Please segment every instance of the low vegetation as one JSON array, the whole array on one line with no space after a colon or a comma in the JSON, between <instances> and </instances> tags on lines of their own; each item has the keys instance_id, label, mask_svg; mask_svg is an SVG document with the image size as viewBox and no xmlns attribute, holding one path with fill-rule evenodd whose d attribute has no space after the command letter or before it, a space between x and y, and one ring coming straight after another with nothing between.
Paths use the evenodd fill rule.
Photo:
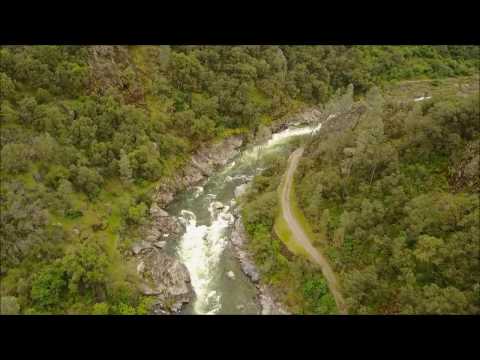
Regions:
<instances>
[{"instance_id":1,"label":"low vegetation","mask_svg":"<svg viewBox=\"0 0 480 360\"><path fill-rule=\"evenodd\" d=\"M198 145L236 134L252 135L257 129L302 106L326 102L337 91L352 83L355 87L355 96L360 96L374 84L405 78L465 76L475 73L478 65L478 47L458 46L425 47L267 46L1 46L0 51L0 222L1 264L0 269L2 312L94 314L139 314L148 312L148 301L137 293L135 272L125 260L125 249L142 236L140 229L148 220L148 211L155 186L182 168ZM311 285L304 298L321 296L323 287ZM312 309L315 305L305 305L305 309Z\"/></svg>"},{"instance_id":2,"label":"low vegetation","mask_svg":"<svg viewBox=\"0 0 480 360\"><path fill-rule=\"evenodd\" d=\"M379 92L371 91L358 106L364 109L363 114L354 120L351 127L335 132L324 132L311 142L299 167L297 178L298 197L302 208L315 232L327 236L323 245L341 278L351 312L362 314L389 314L393 313L434 314L448 313L457 314L479 313L480 266L478 254L480 250L479 158L480 112L477 91L470 95L436 96L422 102L402 103L394 100L386 101Z\"/></svg>"}]
</instances>

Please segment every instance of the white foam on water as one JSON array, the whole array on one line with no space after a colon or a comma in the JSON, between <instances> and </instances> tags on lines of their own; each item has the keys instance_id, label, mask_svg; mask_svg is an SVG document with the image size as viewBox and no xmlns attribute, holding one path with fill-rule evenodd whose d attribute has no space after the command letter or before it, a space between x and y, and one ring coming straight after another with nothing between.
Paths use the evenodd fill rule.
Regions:
<instances>
[{"instance_id":1,"label":"white foam on water","mask_svg":"<svg viewBox=\"0 0 480 360\"><path fill-rule=\"evenodd\" d=\"M258 158L261 152L267 152L276 146L282 143L291 138L304 135L313 135L321 129L322 124L320 123L314 126L309 126L298 128L288 128L280 132L273 134L272 136L265 144L256 146L249 150L245 151L242 158L244 161L248 159L254 159Z\"/></svg>"},{"instance_id":2,"label":"white foam on water","mask_svg":"<svg viewBox=\"0 0 480 360\"><path fill-rule=\"evenodd\" d=\"M197 226L195 213L187 210L182 210L180 219L186 225L186 230L181 240L179 250L179 256L189 271L191 278L192 286L196 294L196 299L194 305L194 311L198 314L216 314L221 308L221 295L212 288L219 260L224 249L227 243L225 236L225 230L233 223L234 219L233 215L229 211L231 207L227 206L217 210L213 202L208 206L212 221L210 226L202 225Z\"/></svg>"},{"instance_id":3,"label":"white foam on water","mask_svg":"<svg viewBox=\"0 0 480 360\"><path fill-rule=\"evenodd\" d=\"M415 98L414 101L416 102L430 99L431 97L432 96L428 96L426 97L422 96L422 97Z\"/></svg>"},{"instance_id":4,"label":"white foam on water","mask_svg":"<svg viewBox=\"0 0 480 360\"><path fill-rule=\"evenodd\" d=\"M225 173L234 167L236 163L235 161L231 161L233 162L228 163L225 167L221 172L221 174Z\"/></svg>"},{"instance_id":5,"label":"white foam on water","mask_svg":"<svg viewBox=\"0 0 480 360\"><path fill-rule=\"evenodd\" d=\"M278 144L289 138L297 136L306 135L310 134L315 133L320 130L322 124L319 124L315 126L310 126L298 128L294 128L292 129L288 128L280 132L273 134L271 138L264 147L268 148Z\"/></svg>"},{"instance_id":6,"label":"white foam on water","mask_svg":"<svg viewBox=\"0 0 480 360\"><path fill-rule=\"evenodd\" d=\"M196 214L188 210L182 210L179 219L185 226L185 231L179 244L178 251L180 259L185 265L190 273L191 283L196 295L195 301L193 305L193 312L199 314L216 314L222 309L222 293L216 282L219 278L218 266L223 252L228 243L226 237L226 231L234 222L234 217L230 210L235 204L235 199L231 199L228 204L220 204L215 200L218 195L210 193L206 195L211 221L210 225L198 225ZM240 159L242 163L256 158L260 155L265 154L265 149L272 149L277 145L295 136L314 134L321 128L321 124L298 128L290 128L275 134L262 146L257 146L245 152ZM242 175L227 176L225 182L237 180L248 183L254 176ZM196 187L195 199L205 190L201 187ZM236 166L234 161L225 166L227 171Z\"/></svg>"},{"instance_id":7,"label":"white foam on water","mask_svg":"<svg viewBox=\"0 0 480 360\"><path fill-rule=\"evenodd\" d=\"M203 193L204 189L202 186L196 186L195 188L194 195L193 193L194 198L197 198Z\"/></svg>"}]
</instances>

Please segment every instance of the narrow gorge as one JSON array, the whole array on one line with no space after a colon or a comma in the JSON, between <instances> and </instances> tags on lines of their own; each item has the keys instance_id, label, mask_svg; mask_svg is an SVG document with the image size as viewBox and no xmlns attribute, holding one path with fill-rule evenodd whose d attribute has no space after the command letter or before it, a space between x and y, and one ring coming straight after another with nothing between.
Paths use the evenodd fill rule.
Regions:
<instances>
[{"instance_id":1,"label":"narrow gorge","mask_svg":"<svg viewBox=\"0 0 480 360\"><path fill-rule=\"evenodd\" d=\"M157 267L172 270L156 277L158 293L147 287L143 289L144 294L158 296L158 301L154 311L158 313L209 314L284 314L288 313L272 296L267 286L260 284L260 276L246 247L247 241L236 200L245 190L252 178L262 170L262 161L265 156L279 150L293 138L313 134L320 129L321 112L310 108L277 127L277 132L255 144L241 148L243 141L239 138L231 138L210 148L201 150L192 158L192 165L186 169L175 184L184 190L168 192L160 188L154 204L150 210L153 221L145 241L134 245L132 251L140 258L137 268L146 282ZM167 260L168 267L158 261L145 261L151 257ZM159 205L165 206L164 211Z\"/></svg>"}]
</instances>

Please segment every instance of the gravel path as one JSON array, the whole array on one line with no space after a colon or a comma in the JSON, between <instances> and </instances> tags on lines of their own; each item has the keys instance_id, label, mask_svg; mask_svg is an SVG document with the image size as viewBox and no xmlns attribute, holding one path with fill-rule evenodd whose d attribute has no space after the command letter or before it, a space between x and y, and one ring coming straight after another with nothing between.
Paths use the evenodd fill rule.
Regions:
<instances>
[{"instance_id":1,"label":"gravel path","mask_svg":"<svg viewBox=\"0 0 480 360\"><path fill-rule=\"evenodd\" d=\"M347 314L347 309L342 295L340 291L337 279L330 265L322 253L313 246L312 243L292 212L289 196L292 185L294 172L303 153L304 148L299 148L293 152L290 156L281 194L281 202L282 214L292 233L295 241L304 248L312 260L319 265L326 280L329 288L334 298L340 314Z\"/></svg>"}]
</instances>

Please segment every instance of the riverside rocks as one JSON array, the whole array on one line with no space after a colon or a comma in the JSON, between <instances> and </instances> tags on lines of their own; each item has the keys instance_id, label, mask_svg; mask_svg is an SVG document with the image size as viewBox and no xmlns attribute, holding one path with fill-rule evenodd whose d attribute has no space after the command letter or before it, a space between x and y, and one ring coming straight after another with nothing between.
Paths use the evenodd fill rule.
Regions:
<instances>
[{"instance_id":1,"label":"riverside rocks","mask_svg":"<svg viewBox=\"0 0 480 360\"><path fill-rule=\"evenodd\" d=\"M138 255L142 253L145 250L151 249L152 248L152 244L149 244L151 243L144 241L140 241L142 242L135 243L132 247L132 251L134 255Z\"/></svg>"},{"instance_id":2,"label":"riverside rocks","mask_svg":"<svg viewBox=\"0 0 480 360\"><path fill-rule=\"evenodd\" d=\"M289 119L289 122L296 124L296 125L307 124L318 121L321 117L323 113L318 109L314 108L313 109L309 109L294 116Z\"/></svg>"},{"instance_id":3,"label":"riverside rocks","mask_svg":"<svg viewBox=\"0 0 480 360\"><path fill-rule=\"evenodd\" d=\"M186 267L175 258L154 247L149 247L140 253L137 267L137 271L142 280L140 286L140 290L144 295L155 296L156 300L152 310L155 313L171 313L179 311L184 304L190 302L193 297L193 290L191 286L189 273Z\"/></svg>"},{"instance_id":4,"label":"riverside rocks","mask_svg":"<svg viewBox=\"0 0 480 360\"><path fill-rule=\"evenodd\" d=\"M176 193L196 185L207 177L211 175L221 166L225 166L229 160L238 154L244 138L236 136L215 144L202 147L193 155L189 164L171 179L157 186L152 205L150 209L151 220L150 224L146 226L144 240L134 245L132 249L137 265L137 271L142 279L141 290L144 295L155 296L157 300L152 310L155 314L165 314L179 311L185 303L191 301L194 295L190 282L190 278L187 268L175 258L166 254L163 250L166 244L165 238L177 235L181 232L181 225L163 209L173 200ZM245 235L241 219L236 219L232 236L232 242L243 271L257 287L263 314L287 313L276 303L268 290L264 285L259 285L260 276L253 262L244 247ZM244 192L250 178L245 177L243 186L238 187L235 192L237 197ZM311 116L318 116L315 111L300 116L303 122L313 121ZM214 210L219 210L225 206L218 202L213 205ZM233 281L234 276L228 275Z\"/></svg>"},{"instance_id":5,"label":"riverside rocks","mask_svg":"<svg viewBox=\"0 0 480 360\"><path fill-rule=\"evenodd\" d=\"M231 241L235 250L236 256L240 263L241 269L245 274L255 285L258 291L258 296L261 307L261 315L275 315L290 314L285 310L283 309L282 305L275 301L273 295L266 285L259 283L260 279L260 276L249 253L245 250L247 238L241 217L236 211L236 217L231 237Z\"/></svg>"},{"instance_id":6,"label":"riverside rocks","mask_svg":"<svg viewBox=\"0 0 480 360\"><path fill-rule=\"evenodd\" d=\"M157 241L159 242L155 242L154 245L155 246L160 249L164 248L166 244L166 241Z\"/></svg>"},{"instance_id":7,"label":"riverside rocks","mask_svg":"<svg viewBox=\"0 0 480 360\"><path fill-rule=\"evenodd\" d=\"M218 201L216 201L212 203L212 205L215 210L219 210L224 208L225 206L225 205Z\"/></svg>"},{"instance_id":8,"label":"riverside rocks","mask_svg":"<svg viewBox=\"0 0 480 360\"><path fill-rule=\"evenodd\" d=\"M262 310L261 315L289 315L289 312L282 308L281 304L275 302L270 290L267 286L263 285L257 285L257 290L258 288L259 294L260 302Z\"/></svg>"},{"instance_id":9,"label":"riverside rocks","mask_svg":"<svg viewBox=\"0 0 480 360\"><path fill-rule=\"evenodd\" d=\"M187 267L174 257L166 254L163 249L167 243L165 239L179 234L182 228L178 221L162 208L172 201L176 192L184 189L197 183L213 173L219 166L223 166L234 156L238 153L238 148L242 145L243 141L241 137L232 137L224 141L201 149L192 157L191 164L186 167L183 172L168 183L159 186L150 209L150 223L143 228L144 240L134 244L131 249L136 263L136 269L141 279L140 290L144 295L154 296L157 300L154 304L152 312L156 314L167 314L179 311L185 303L191 302L193 296L193 290L190 283L190 277ZM224 208L224 204L218 203L216 209Z\"/></svg>"},{"instance_id":10,"label":"riverside rocks","mask_svg":"<svg viewBox=\"0 0 480 360\"><path fill-rule=\"evenodd\" d=\"M240 215L237 215L234 224L233 230L231 234L231 241L235 250L236 256L240 263L241 268L243 272L247 275L254 284L258 283L260 277L258 272L249 254L245 249L245 242L246 236L244 227Z\"/></svg>"},{"instance_id":11,"label":"riverside rocks","mask_svg":"<svg viewBox=\"0 0 480 360\"><path fill-rule=\"evenodd\" d=\"M176 192L183 190L200 182L213 173L218 167L226 165L229 160L238 154L239 150L243 143L243 138L239 136L235 136L226 139L221 142L202 147L193 155L189 164L171 180L158 186L154 198L154 202L160 207L164 207L170 203L174 198Z\"/></svg>"},{"instance_id":12,"label":"riverside rocks","mask_svg":"<svg viewBox=\"0 0 480 360\"><path fill-rule=\"evenodd\" d=\"M132 246L132 251L136 265L137 272L141 279L139 286L139 290L145 295L156 297L152 310L153 314L170 314L178 311L182 308L183 304L188 303L193 297L193 290L190 284L190 276L186 267L178 260L174 257L166 254L163 250L167 243L164 239L171 234L178 234L181 228L176 218L172 217L164 210L160 208L157 204L153 203L150 209L150 215L151 221L144 229L145 236L143 240L136 243Z\"/></svg>"},{"instance_id":13,"label":"riverside rocks","mask_svg":"<svg viewBox=\"0 0 480 360\"><path fill-rule=\"evenodd\" d=\"M294 115L288 115L284 118L276 123L271 127L272 133L275 133L286 129L291 124L298 126L300 125L307 124L314 122L322 121L325 114L319 109L314 107L305 109Z\"/></svg>"},{"instance_id":14,"label":"riverside rocks","mask_svg":"<svg viewBox=\"0 0 480 360\"><path fill-rule=\"evenodd\" d=\"M169 233L177 234L181 231L181 227L177 220L173 217L169 215L166 211L162 209L155 203L153 203L150 209L151 223L149 227L149 231L147 237L151 235L151 241L161 240L161 238L166 234L171 234Z\"/></svg>"}]
</instances>

